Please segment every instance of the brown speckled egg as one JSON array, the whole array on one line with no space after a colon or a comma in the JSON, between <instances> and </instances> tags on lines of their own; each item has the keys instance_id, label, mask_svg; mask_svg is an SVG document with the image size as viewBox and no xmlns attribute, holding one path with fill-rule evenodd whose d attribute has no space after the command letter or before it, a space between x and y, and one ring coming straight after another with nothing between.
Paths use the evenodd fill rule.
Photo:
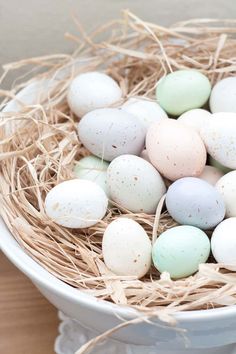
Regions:
<instances>
[{"instance_id":1,"label":"brown speckled egg","mask_svg":"<svg viewBox=\"0 0 236 354\"><path fill-rule=\"evenodd\" d=\"M146 148L151 162L163 176L173 181L183 177L192 176L199 176L202 172L206 162L206 150L203 142L198 133L191 128L173 119L168 119L152 125L148 131L146 139Z\"/></svg>"},{"instance_id":2,"label":"brown speckled egg","mask_svg":"<svg viewBox=\"0 0 236 354\"><path fill-rule=\"evenodd\" d=\"M147 161L139 157L133 155L125 154L114 159L109 166L107 172L107 181L110 198L119 205L135 213L141 213L154 214L161 197L166 193L166 188L163 179L155 168Z\"/></svg>"}]
</instances>

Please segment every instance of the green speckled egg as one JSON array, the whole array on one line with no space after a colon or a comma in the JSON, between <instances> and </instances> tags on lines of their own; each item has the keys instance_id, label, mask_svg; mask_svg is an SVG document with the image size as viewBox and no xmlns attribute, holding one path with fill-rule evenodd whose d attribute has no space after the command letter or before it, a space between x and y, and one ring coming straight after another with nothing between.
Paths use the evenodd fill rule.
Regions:
<instances>
[{"instance_id":1,"label":"green speckled egg","mask_svg":"<svg viewBox=\"0 0 236 354\"><path fill-rule=\"evenodd\" d=\"M79 160L76 164L74 168L74 175L78 178L92 181L99 185L105 192L108 197L107 176L107 169L109 165L109 163L95 156L91 155L90 155Z\"/></svg>"},{"instance_id":2,"label":"green speckled egg","mask_svg":"<svg viewBox=\"0 0 236 354\"><path fill-rule=\"evenodd\" d=\"M179 70L171 73L162 79L160 81L157 86L156 91L157 100L161 107L168 113L175 116L180 115L185 112L189 110L202 107L207 101L209 97L211 90L211 85L207 77L200 72L196 70L187 69L189 70Z\"/></svg>"},{"instance_id":3,"label":"green speckled egg","mask_svg":"<svg viewBox=\"0 0 236 354\"><path fill-rule=\"evenodd\" d=\"M162 233L157 239L153 247L152 253L152 257L154 265L161 273L165 271L170 274L171 278L176 279L186 277L192 275L198 270L199 264L207 262L210 252L210 242L207 235L201 230L192 226L183 225L181 226L174 227Z\"/></svg>"}]
</instances>

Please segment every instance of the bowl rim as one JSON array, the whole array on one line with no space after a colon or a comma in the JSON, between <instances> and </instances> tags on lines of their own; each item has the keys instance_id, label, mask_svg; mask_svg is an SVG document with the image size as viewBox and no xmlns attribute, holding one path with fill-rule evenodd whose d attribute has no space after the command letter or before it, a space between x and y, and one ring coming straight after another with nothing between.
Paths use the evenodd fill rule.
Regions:
<instances>
[{"instance_id":1,"label":"bowl rim","mask_svg":"<svg viewBox=\"0 0 236 354\"><path fill-rule=\"evenodd\" d=\"M0 218L0 248L11 262L34 282L41 285L48 290L55 292L60 296L79 303L98 311L109 314L115 314L126 319L132 319L140 315L140 311L127 306L118 305L105 300L98 299L91 295L74 288L59 279L50 273L25 252L8 229L1 217ZM37 97L40 92L44 91L57 81L57 77L55 77L50 80L40 79L42 80L34 80L27 86L18 92L13 100L9 101L2 111L4 112L15 111L19 110L19 105L17 103L17 99L19 99L26 104L34 104ZM236 315L236 305L231 305L214 309L200 310L196 310L177 312L173 315L176 320L187 322L192 322L206 320L214 320L220 317L220 319ZM36 264L40 272L35 271ZM33 266L29 268L28 263ZM43 272L46 276L42 276Z\"/></svg>"}]
</instances>

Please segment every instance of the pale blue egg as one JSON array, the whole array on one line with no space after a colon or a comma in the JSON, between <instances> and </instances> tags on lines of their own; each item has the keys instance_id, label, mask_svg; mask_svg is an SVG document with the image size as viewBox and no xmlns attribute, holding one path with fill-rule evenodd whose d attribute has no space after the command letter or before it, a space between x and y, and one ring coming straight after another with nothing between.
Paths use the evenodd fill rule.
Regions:
<instances>
[{"instance_id":1,"label":"pale blue egg","mask_svg":"<svg viewBox=\"0 0 236 354\"><path fill-rule=\"evenodd\" d=\"M168 211L172 218L180 224L187 225L192 225L204 230L210 229L214 227L224 219L225 213L225 205L222 197L215 187L203 180L193 177L185 177L174 182L169 188L166 197L166 206Z\"/></svg>"},{"instance_id":2,"label":"pale blue egg","mask_svg":"<svg viewBox=\"0 0 236 354\"><path fill-rule=\"evenodd\" d=\"M165 271L169 273L172 278L176 279L186 277L194 273L198 270L199 264L207 262L210 252L210 242L206 234L201 230L195 227L183 225L185 226L180 226L174 227L162 233L157 239L153 247L152 254L153 262L155 266L161 273Z\"/></svg>"}]
</instances>

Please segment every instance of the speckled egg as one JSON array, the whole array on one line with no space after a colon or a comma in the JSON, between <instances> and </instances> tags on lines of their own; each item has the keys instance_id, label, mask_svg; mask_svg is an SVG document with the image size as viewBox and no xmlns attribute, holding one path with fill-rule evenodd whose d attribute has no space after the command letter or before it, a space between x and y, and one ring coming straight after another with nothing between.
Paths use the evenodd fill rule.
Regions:
<instances>
[{"instance_id":1,"label":"speckled egg","mask_svg":"<svg viewBox=\"0 0 236 354\"><path fill-rule=\"evenodd\" d=\"M68 104L71 110L79 117L81 117L87 113L98 108L103 108L108 107L113 104L119 101L122 96L122 92L119 86L116 81L109 76L103 73L99 72L88 72L79 75L74 78L70 85L67 96Z\"/></svg>"},{"instance_id":2,"label":"speckled egg","mask_svg":"<svg viewBox=\"0 0 236 354\"><path fill-rule=\"evenodd\" d=\"M180 226L174 227L162 233L157 239L153 247L152 254L153 263L160 272L168 272L173 279L183 278L191 275L198 271L199 265L206 262L210 253L210 242L206 234L201 230L195 227L183 225L185 226Z\"/></svg>"},{"instance_id":3,"label":"speckled egg","mask_svg":"<svg viewBox=\"0 0 236 354\"><path fill-rule=\"evenodd\" d=\"M98 109L88 113L83 117L78 125L78 131L79 139L88 150L93 154L105 160L110 161L116 157L125 154L130 154L139 155L144 147L145 133L143 126L136 117L131 114L120 109L110 108L106 108L102 109Z\"/></svg>"},{"instance_id":4,"label":"speckled egg","mask_svg":"<svg viewBox=\"0 0 236 354\"><path fill-rule=\"evenodd\" d=\"M233 171L226 174L222 177L220 178L216 184L216 187L219 192L222 196L225 203L226 209L226 216L229 217L236 217L236 171Z\"/></svg>"},{"instance_id":5,"label":"speckled egg","mask_svg":"<svg viewBox=\"0 0 236 354\"><path fill-rule=\"evenodd\" d=\"M220 178L224 175L222 171L217 168L213 166L206 165L203 170L203 171L199 177L201 179L202 179L211 184L214 186Z\"/></svg>"},{"instance_id":6,"label":"speckled egg","mask_svg":"<svg viewBox=\"0 0 236 354\"><path fill-rule=\"evenodd\" d=\"M168 179L173 181L179 178L187 176L197 176L201 174L206 162L206 149L198 133L191 128L172 119L167 119L152 125L149 129L146 138L146 148L151 162L157 169L160 173Z\"/></svg>"},{"instance_id":7,"label":"speckled egg","mask_svg":"<svg viewBox=\"0 0 236 354\"><path fill-rule=\"evenodd\" d=\"M90 180L98 184L105 192L108 196L107 177L107 169L109 165L109 163L95 156L92 155L85 157L76 162L74 169L74 176L81 179Z\"/></svg>"},{"instance_id":8,"label":"speckled egg","mask_svg":"<svg viewBox=\"0 0 236 354\"><path fill-rule=\"evenodd\" d=\"M152 246L147 234L141 225L139 225L136 221L126 218L117 218L108 225L104 233L102 244L102 252L105 264L111 271L117 275L134 276L140 278L147 273L151 265L151 256Z\"/></svg>"},{"instance_id":9,"label":"speckled egg","mask_svg":"<svg viewBox=\"0 0 236 354\"><path fill-rule=\"evenodd\" d=\"M211 90L211 85L207 77L197 70L190 70L179 70L171 73L161 79L157 85L156 92L157 100L161 107L168 113L172 115L180 115L185 112L189 110L202 107L207 101L209 97Z\"/></svg>"},{"instance_id":10,"label":"speckled egg","mask_svg":"<svg viewBox=\"0 0 236 354\"><path fill-rule=\"evenodd\" d=\"M108 200L106 195L102 188L95 183L91 181L79 179L75 179L62 182L50 190L45 199L45 210L47 215L56 223L62 226L70 228L85 228L94 225L104 217L108 206Z\"/></svg>"},{"instance_id":11,"label":"speckled egg","mask_svg":"<svg viewBox=\"0 0 236 354\"><path fill-rule=\"evenodd\" d=\"M168 211L172 218L180 224L187 225L191 225L206 230L214 227L223 220L225 213L225 205L222 197L216 188L205 181L198 178L190 177L185 177L173 183L169 188L166 195L166 206Z\"/></svg>"},{"instance_id":12,"label":"speckled egg","mask_svg":"<svg viewBox=\"0 0 236 354\"><path fill-rule=\"evenodd\" d=\"M178 121L191 127L199 133L202 128L204 128L205 124L207 124L208 119L212 118L211 117L211 112L210 114L207 110L201 109L192 109L182 114L178 119Z\"/></svg>"},{"instance_id":13,"label":"speckled egg","mask_svg":"<svg viewBox=\"0 0 236 354\"><path fill-rule=\"evenodd\" d=\"M211 247L213 255L215 259L218 263L224 264L224 268L231 270L236 271L236 232L235 234L236 226L236 217L232 217L221 222L216 228L213 232L211 239Z\"/></svg>"},{"instance_id":14,"label":"speckled egg","mask_svg":"<svg viewBox=\"0 0 236 354\"><path fill-rule=\"evenodd\" d=\"M235 112L236 114L236 77L228 77L218 82L213 88L211 94L209 104L210 102L210 108L212 113L221 112Z\"/></svg>"},{"instance_id":15,"label":"speckled egg","mask_svg":"<svg viewBox=\"0 0 236 354\"><path fill-rule=\"evenodd\" d=\"M133 114L142 123L146 130L148 129L151 124L159 121L163 119L169 118L168 117L166 113L160 106L160 105L155 102L146 99L140 98L130 98L121 108L128 112Z\"/></svg>"},{"instance_id":16,"label":"speckled egg","mask_svg":"<svg viewBox=\"0 0 236 354\"><path fill-rule=\"evenodd\" d=\"M150 214L155 213L160 198L165 194L166 188L162 178L156 169L147 161L139 157L132 155L122 155L113 160L110 164L107 171L107 179L110 198L119 205L135 213L138 212L138 213L142 212Z\"/></svg>"},{"instance_id":17,"label":"speckled egg","mask_svg":"<svg viewBox=\"0 0 236 354\"><path fill-rule=\"evenodd\" d=\"M219 113L215 113L212 115L212 119L209 119L205 127L201 129L201 136L204 141L207 151L212 157L223 165L232 169L236 169L236 113L224 112Z\"/></svg>"}]
</instances>

